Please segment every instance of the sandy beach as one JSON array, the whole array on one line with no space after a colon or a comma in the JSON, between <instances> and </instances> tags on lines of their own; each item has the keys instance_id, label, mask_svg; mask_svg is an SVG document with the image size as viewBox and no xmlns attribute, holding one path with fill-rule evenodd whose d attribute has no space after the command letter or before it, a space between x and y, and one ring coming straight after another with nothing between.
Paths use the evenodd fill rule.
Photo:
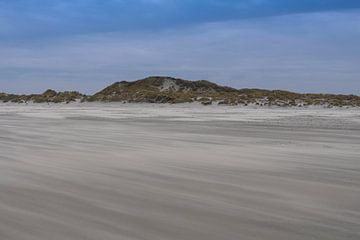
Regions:
<instances>
[{"instance_id":1,"label":"sandy beach","mask_svg":"<svg viewBox=\"0 0 360 240\"><path fill-rule=\"evenodd\" d=\"M208 106L189 104L177 105L125 104L75 104L41 105L0 104L0 240L7 240L141 240L237 240L306 239L331 240L360 239L360 113L359 109L285 108L251 108Z\"/></svg>"}]
</instances>

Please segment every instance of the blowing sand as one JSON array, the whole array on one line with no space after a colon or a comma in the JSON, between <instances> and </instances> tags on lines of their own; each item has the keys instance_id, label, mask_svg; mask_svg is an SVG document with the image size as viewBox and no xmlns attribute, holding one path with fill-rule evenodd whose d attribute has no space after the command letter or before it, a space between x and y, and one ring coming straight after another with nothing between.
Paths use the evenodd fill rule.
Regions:
<instances>
[{"instance_id":1,"label":"blowing sand","mask_svg":"<svg viewBox=\"0 0 360 240\"><path fill-rule=\"evenodd\" d=\"M360 111L348 109L261 109L230 107L204 107L192 105L125 105L113 104L23 105L1 104L0 109L0 240L7 240L128 240L175 240L320 239L360 239Z\"/></svg>"}]
</instances>

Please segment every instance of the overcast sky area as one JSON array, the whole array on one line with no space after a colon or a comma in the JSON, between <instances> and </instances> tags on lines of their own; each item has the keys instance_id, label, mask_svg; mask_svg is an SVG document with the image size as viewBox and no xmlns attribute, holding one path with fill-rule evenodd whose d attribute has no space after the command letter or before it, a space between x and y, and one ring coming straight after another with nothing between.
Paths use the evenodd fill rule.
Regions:
<instances>
[{"instance_id":1,"label":"overcast sky area","mask_svg":"<svg viewBox=\"0 0 360 240\"><path fill-rule=\"evenodd\" d=\"M50 88L57 90L76 90L86 93L93 93L116 81L140 79L152 75L164 75L192 80L205 79L238 88L252 88L283 89L302 92L323 92L360 94L360 0L195 0L17 0L0 0L0 92L21 93L38 93Z\"/></svg>"}]
</instances>

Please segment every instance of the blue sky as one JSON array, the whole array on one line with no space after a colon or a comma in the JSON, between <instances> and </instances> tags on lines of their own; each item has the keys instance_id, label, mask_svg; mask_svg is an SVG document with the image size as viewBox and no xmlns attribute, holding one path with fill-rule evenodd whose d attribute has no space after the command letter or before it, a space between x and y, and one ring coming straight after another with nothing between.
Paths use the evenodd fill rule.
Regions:
<instances>
[{"instance_id":1,"label":"blue sky","mask_svg":"<svg viewBox=\"0 0 360 240\"><path fill-rule=\"evenodd\" d=\"M150 75L168 75L190 79L207 79L222 84L240 88L249 87L291 90L305 92L327 92L360 94L360 0L354 0L168 0L0 0L0 91L19 93L40 92L50 87L57 90L72 89L92 93L115 81L137 79Z\"/></svg>"}]
</instances>

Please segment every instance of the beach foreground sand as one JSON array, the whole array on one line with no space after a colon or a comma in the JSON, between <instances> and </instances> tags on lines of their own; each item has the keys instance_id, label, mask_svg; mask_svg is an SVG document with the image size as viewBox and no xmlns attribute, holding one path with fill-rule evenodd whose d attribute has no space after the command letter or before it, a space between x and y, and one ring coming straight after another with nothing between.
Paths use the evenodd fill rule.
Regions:
<instances>
[{"instance_id":1,"label":"beach foreground sand","mask_svg":"<svg viewBox=\"0 0 360 240\"><path fill-rule=\"evenodd\" d=\"M186 240L309 239L360 239L360 111L355 109L260 109L232 107L207 107L188 105L75 104L65 105L24 105L2 104L0 108L0 240L7 240L100 240L138 239L161 240Z\"/></svg>"}]
</instances>

